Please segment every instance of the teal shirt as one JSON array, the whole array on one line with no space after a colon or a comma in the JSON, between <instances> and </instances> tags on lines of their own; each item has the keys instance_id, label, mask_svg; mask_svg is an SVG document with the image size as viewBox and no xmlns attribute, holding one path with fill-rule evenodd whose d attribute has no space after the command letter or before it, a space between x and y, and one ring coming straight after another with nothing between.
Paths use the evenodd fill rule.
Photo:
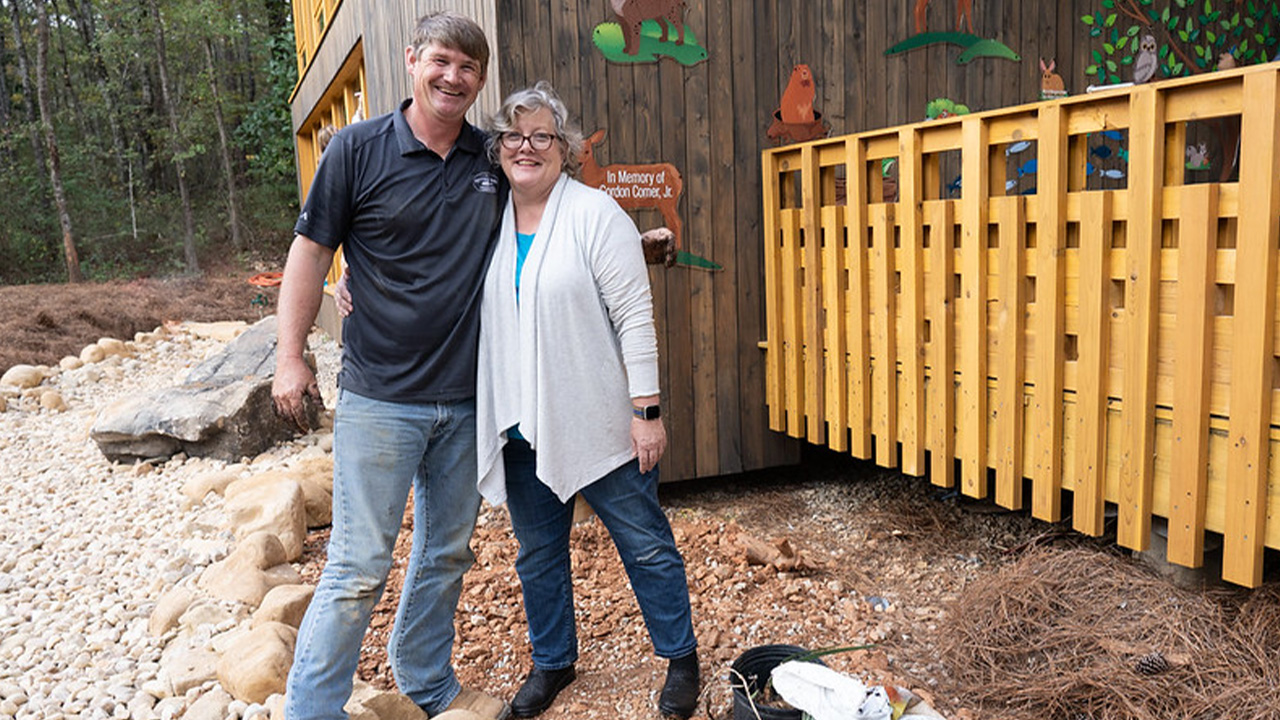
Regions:
<instances>
[{"instance_id":1,"label":"teal shirt","mask_svg":"<svg viewBox=\"0 0 1280 720\"><path fill-rule=\"evenodd\" d=\"M517 232L517 248L515 278L516 297L518 303L521 272L535 236L535 233L521 233ZM508 429L508 439L526 439L519 433L518 425Z\"/></svg>"}]
</instances>

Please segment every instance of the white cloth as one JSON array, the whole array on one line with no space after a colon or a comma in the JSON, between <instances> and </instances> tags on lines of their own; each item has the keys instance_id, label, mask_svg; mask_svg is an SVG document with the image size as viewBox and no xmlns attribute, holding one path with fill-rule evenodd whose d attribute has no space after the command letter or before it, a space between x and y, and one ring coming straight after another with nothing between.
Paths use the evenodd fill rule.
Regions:
<instances>
[{"instance_id":1,"label":"white cloth","mask_svg":"<svg viewBox=\"0 0 1280 720\"><path fill-rule=\"evenodd\" d=\"M515 425L537 453L536 475L563 501L634 457L630 436L631 398L659 394L657 346L648 273L636 226L611 197L562 175L551 193L522 271L518 306L515 291L516 233L512 200L508 200L495 253L486 276L482 306L477 383L477 450L479 491L495 505L506 500L505 473L501 456L507 429Z\"/></svg>"}]
</instances>

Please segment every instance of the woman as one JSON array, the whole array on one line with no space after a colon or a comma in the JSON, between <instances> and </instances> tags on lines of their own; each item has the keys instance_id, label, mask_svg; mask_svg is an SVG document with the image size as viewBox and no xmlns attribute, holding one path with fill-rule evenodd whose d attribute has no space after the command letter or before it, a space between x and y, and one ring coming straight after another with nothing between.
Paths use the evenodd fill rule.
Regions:
<instances>
[{"instance_id":1,"label":"woman","mask_svg":"<svg viewBox=\"0 0 1280 720\"><path fill-rule=\"evenodd\" d=\"M508 176L511 192L484 287L477 387L477 426L480 492L494 505L506 499L520 549L516 566L522 585L535 665L511 703L515 717L531 717L542 713L574 678L577 655L569 550L574 494L581 494L605 523L623 560L657 655L670 661L658 708L665 715L687 718L694 711L699 691L699 670L683 561L657 498L657 463L666 447L666 433L659 415L656 337L647 271L634 223L608 195L574 180L583 136L569 124L565 107L548 83L543 82L508 97L495 117L489 152Z\"/></svg>"}]
</instances>

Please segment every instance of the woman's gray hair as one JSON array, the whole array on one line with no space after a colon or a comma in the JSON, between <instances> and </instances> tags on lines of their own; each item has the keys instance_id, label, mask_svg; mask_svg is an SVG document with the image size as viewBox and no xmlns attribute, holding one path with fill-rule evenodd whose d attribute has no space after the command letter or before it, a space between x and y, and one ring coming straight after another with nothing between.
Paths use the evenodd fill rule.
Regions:
<instances>
[{"instance_id":1,"label":"woman's gray hair","mask_svg":"<svg viewBox=\"0 0 1280 720\"><path fill-rule=\"evenodd\" d=\"M569 119L568 110L549 82L544 80L536 83L533 87L515 91L508 96L491 119L487 148L490 159L495 163L499 162L500 134L513 130L518 116L545 108L550 111L554 119L555 131L564 154L564 171L574 178L579 176L583 143L583 136L580 129Z\"/></svg>"}]
</instances>

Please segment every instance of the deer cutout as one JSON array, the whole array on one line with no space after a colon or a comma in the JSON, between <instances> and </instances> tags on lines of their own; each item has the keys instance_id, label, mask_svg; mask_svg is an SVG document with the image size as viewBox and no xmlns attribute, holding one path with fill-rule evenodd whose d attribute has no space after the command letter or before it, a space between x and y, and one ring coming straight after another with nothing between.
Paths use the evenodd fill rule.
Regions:
<instances>
[{"instance_id":1,"label":"deer cutout","mask_svg":"<svg viewBox=\"0 0 1280 720\"><path fill-rule=\"evenodd\" d=\"M974 31L972 13L973 0L956 0L956 31L959 32L963 26L967 25L968 31L971 35ZM913 12L916 33L922 33L927 31L927 10L930 0L916 0Z\"/></svg>"},{"instance_id":2,"label":"deer cutout","mask_svg":"<svg viewBox=\"0 0 1280 720\"><path fill-rule=\"evenodd\" d=\"M662 29L662 41L667 42L672 27L678 31L677 45L684 45L684 26L683 17L686 7L685 0L610 0L611 6L618 18L624 37L624 54L635 56L638 52L641 26L645 20L655 19Z\"/></svg>"},{"instance_id":3,"label":"deer cutout","mask_svg":"<svg viewBox=\"0 0 1280 720\"><path fill-rule=\"evenodd\" d=\"M581 179L584 184L607 192L623 209L655 209L661 214L664 224L674 232L676 249L681 247L682 225L678 210L678 206L683 186L681 177L677 169L669 163L599 165L594 155L594 146L604 139L606 131L600 128L584 141L581 157Z\"/></svg>"}]
</instances>

